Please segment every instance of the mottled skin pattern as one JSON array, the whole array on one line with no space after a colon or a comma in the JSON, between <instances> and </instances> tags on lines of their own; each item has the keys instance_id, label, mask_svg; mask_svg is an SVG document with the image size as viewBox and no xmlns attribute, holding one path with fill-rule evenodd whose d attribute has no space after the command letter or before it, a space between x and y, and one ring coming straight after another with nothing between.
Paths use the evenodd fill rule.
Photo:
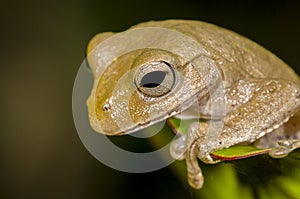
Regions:
<instances>
[{"instance_id":1,"label":"mottled skin pattern","mask_svg":"<svg viewBox=\"0 0 300 199\"><path fill-rule=\"evenodd\" d=\"M253 42L231 31L204 22L179 20L168 20L157 22L148 22L137 25L131 28L160 27L178 31L194 39L201 44L211 59L216 63L217 69L222 76L220 84L222 84L224 92L225 114L215 116L212 112L213 102L212 93L208 92L201 77L192 71L192 66L180 67L175 67L185 77L191 78L184 84L194 85L193 81L202 84L197 91L196 100L187 102L187 109L181 114L181 118L197 117L203 119L199 122L191 125L188 133L177 140L171 146L171 154L178 159L186 159L189 182L192 187L201 188L203 184L203 178L201 170L197 162L197 158L206 163L217 163L218 161L211 158L210 153L233 145L255 143L257 147L266 148L271 147L275 149L270 152L271 157L283 157L296 148L300 148L300 79L290 67L272 53ZM112 95L111 88L126 71L135 67L139 68L138 63L144 63L152 59L170 61L179 65L183 63L180 57L161 51L152 51L147 55L148 49L133 52L117 59L106 70L107 77L105 83L95 85L91 95L96 95L96 101L93 97L88 100L90 119L93 128L98 132L110 135L119 135L123 133L110 115L114 114L103 109L107 101ZM149 108L153 102L159 104L162 101L145 100L146 98L139 100L138 96L133 96L129 109L131 118L137 125L128 127L128 132L144 128L149 124ZM103 41L113 35L113 33L103 33L96 36L90 43L88 47L88 52ZM171 113L167 116L157 116L161 119L175 115L177 103L170 97L160 99L171 103L163 110ZM91 69L95 71L99 66L91 64ZM94 72L95 81L98 75ZM189 89L183 92L194 92ZM119 73L114 76L109 76L114 73ZM192 111L196 106L198 111ZM139 95L135 91L132 95ZM209 131L214 132L212 137ZM125 107L119 107L120 110Z\"/></svg>"}]
</instances>

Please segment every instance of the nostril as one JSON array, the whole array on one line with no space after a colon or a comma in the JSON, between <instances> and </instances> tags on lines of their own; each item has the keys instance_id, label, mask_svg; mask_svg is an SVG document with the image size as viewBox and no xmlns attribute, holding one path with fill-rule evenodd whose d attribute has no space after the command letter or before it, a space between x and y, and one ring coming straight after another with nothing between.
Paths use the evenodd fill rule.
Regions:
<instances>
[{"instance_id":1,"label":"nostril","mask_svg":"<svg viewBox=\"0 0 300 199\"><path fill-rule=\"evenodd\" d=\"M108 104L106 104L102 107L103 111L109 111L110 109L110 105Z\"/></svg>"},{"instance_id":2,"label":"nostril","mask_svg":"<svg viewBox=\"0 0 300 199\"><path fill-rule=\"evenodd\" d=\"M112 102L111 98L107 99L106 100L106 101L104 105L102 106L102 110L106 112L111 110L111 106Z\"/></svg>"}]
</instances>

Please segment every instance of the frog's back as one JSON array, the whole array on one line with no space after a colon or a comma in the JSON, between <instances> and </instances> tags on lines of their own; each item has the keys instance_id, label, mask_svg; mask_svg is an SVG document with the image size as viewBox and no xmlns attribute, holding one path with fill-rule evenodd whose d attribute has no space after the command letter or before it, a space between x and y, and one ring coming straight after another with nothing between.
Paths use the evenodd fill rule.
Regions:
<instances>
[{"instance_id":1,"label":"frog's back","mask_svg":"<svg viewBox=\"0 0 300 199\"><path fill-rule=\"evenodd\" d=\"M226 29L214 25L199 21L179 20L168 20L156 22L155 21L142 23L132 28L153 27L160 27L175 30L183 33L196 39L203 47L223 72L225 86L229 86L234 82L238 80L252 77L259 78L271 78L288 80L293 82L300 86L300 78L288 65L269 51L252 41L238 34Z\"/></svg>"}]
</instances>

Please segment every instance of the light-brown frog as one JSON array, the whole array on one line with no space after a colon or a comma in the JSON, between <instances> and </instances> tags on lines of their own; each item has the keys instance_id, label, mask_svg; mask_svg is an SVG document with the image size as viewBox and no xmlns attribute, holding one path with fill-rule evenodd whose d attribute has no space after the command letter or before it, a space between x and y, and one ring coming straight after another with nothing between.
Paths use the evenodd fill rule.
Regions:
<instances>
[{"instance_id":1,"label":"light-brown frog","mask_svg":"<svg viewBox=\"0 0 300 199\"><path fill-rule=\"evenodd\" d=\"M87 102L88 106L90 123L94 130L100 133L108 135L119 135L126 134L143 129L153 124L171 117L177 117L183 119L200 118L199 122L191 124L188 132L173 142L171 146L171 153L174 158L186 160L189 182L192 187L201 188L203 184L203 176L197 161L197 157L205 163L216 163L220 160L213 159L210 154L215 151L235 145L255 143L258 148L274 148L269 153L273 158L283 157L296 148L300 148L300 78L289 66L269 51L239 34L214 25L199 21L177 20L153 21L139 24L124 32L118 33L102 33L95 36L88 45L88 61L94 76L94 85L90 96Z\"/></svg>"}]
</instances>

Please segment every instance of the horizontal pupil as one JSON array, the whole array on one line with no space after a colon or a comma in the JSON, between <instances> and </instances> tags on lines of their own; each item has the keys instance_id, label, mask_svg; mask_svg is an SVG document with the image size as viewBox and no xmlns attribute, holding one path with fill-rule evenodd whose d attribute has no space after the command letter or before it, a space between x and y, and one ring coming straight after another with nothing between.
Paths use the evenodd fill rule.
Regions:
<instances>
[{"instance_id":1,"label":"horizontal pupil","mask_svg":"<svg viewBox=\"0 0 300 199\"><path fill-rule=\"evenodd\" d=\"M151 72L147 73L149 74L144 75L142 79L141 78L140 86L148 88L154 88L158 86L162 83L165 78L166 74L164 71L155 71Z\"/></svg>"},{"instance_id":2,"label":"horizontal pupil","mask_svg":"<svg viewBox=\"0 0 300 199\"><path fill-rule=\"evenodd\" d=\"M153 83L150 83L143 85L143 87L150 88L154 88L160 85L161 84Z\"/></svg>"}]
</instances>

